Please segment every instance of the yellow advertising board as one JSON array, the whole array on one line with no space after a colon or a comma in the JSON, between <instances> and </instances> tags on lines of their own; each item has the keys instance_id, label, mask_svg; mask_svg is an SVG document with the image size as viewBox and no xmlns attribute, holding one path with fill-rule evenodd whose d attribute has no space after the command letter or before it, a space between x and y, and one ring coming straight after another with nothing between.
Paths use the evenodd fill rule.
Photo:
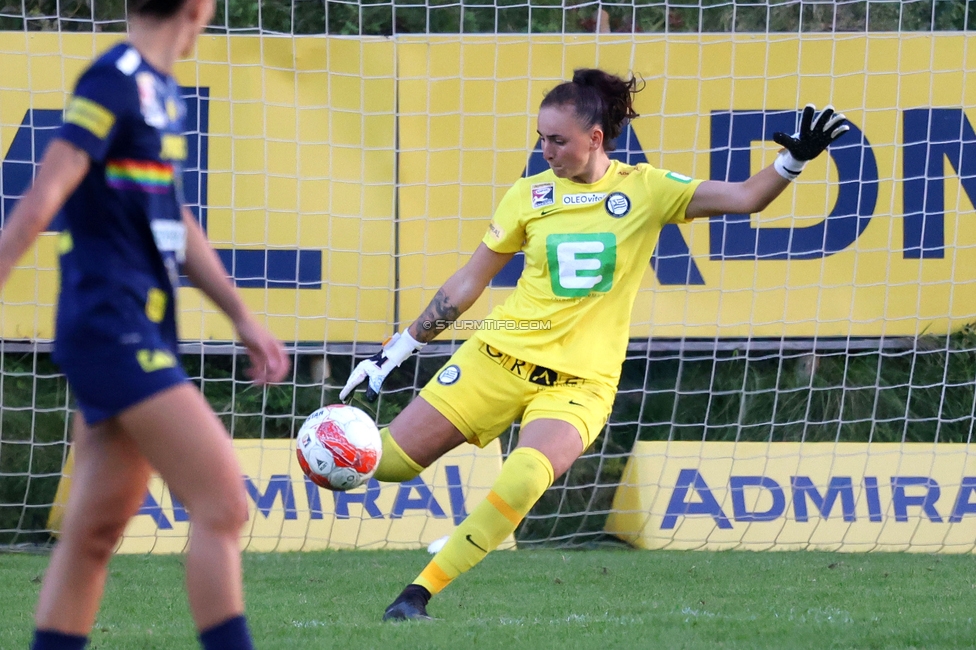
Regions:
<instances>
[{"instance_id":1,"label":"yellow advertising board","mask_svg":"<svg viewBox=\"0 0 976 650\"><path fill-rule=\"evenodd\" d=\"M396 485L370 480L367 485L347 492L333 492L319 488L304 476L297 462L293 440L236 440L234 446L243 469L249 507L249 519L243 531L241 543L243 550L265 552L334 549L419 549L450 533L489 492L502 467L501 444L496 440L483 449L468 444L447 454L416 478ZM183 553L188 541L189 515L158 476L151 479L142 507L126 528L117 553ZM73 457L69 455L49 523L51 530L58 531L70 488ZM511 535L499 548L512 549L516 545Z\"/></svg>"},{"instance_id":2,"label":"yellow advertising board","mask_svg":"<svg viewBox=\"0 0 976 650\"><path fill-rule=\"evenodd\" d=\"M501 196L520 175L546 168L536 147L535 117L541 97L578 67L597 66L646 81L636 105L642 115L620 141L615 155L704 179L741 180L773 161L772 132L793 130L801 106L833 103L849 117L853 128L759 215L729 215L665 229L637 300L630 331L634 338L887 337L946 332L975 319L976 269L965 257L976 244L975 182L962 161L976 159L976 86L964 82L976 67L974 36L882 33L862 35L479 35L381 38L204 36L194 59L177 65L190 109L191 160L185 180L189 199L249 303L287 341L376 342L418 315L435 292L475 249ZM118 38L102 34L1 33L0 63L5 71L0 98L0 211L7 211L29 181L35 159L55 129L72 83L91 57ZM45 234L6 287L0 320L2 338L50 339L57 278L53 234ZM189 340L228 339L230 328L193 290L183 289L180 336ZM517 257L469 313L476 320L509 294L521 271Z\"/></svg>"},{"instance_id":3,"label":"yellow advertising board","mask_svg":"<svg viewBox=\"0 0 976 650\"><path fill-rule=\"evenodd\" d=\"M178 63L175 72L188 106L189 158L183 176L186 198L252 309L265 317L273 332L286 341L380 341L388 335L393 318L394 246L395 88L393 46L387 39L344 39L206 35L200 38L195 59ZM62 109L77 78L93 57L119 40L119 34L0 33L0 159L0 193L6 215L29 183L35 163L60 122ZM0 337L7 339L51 339L58 282L54 222L5 287L0 318ZM180 337L193 341L232 339L230 324L193 288L180 290Z\"/></svg>"},{"instance_id":4,"label":"yellow advertising board","mask_svg":"<svg viewBox=\"0 0 976 650\"><path fill-rule=\"evenodd\" d=\"M773 132L794 130L798 110L809 102L821 107L831 102L849 118L853 128L827 154L812 162L798 181L760 215L732 215L666 228L634 308L631 333L633 338L899 336L945 332L975 319L976 269L967 259L976 242L976 222L972 216L976 185L961 161L975 158L976 86L965 81L976 66L973 36L881 33L864 35L730 35L430 36L401 38L397 46L399 84L401 312L405 322L418 315L444 279L475 249L502 194L525 170L540 171L546 167L538 152L535 118L542 96L580 67L600 67L617 74L638 74L647 84L635 101L640 117L618 145L618 155L703 179L742 180L772 162L778 148L772 141ZM479 318L506 296L519 272L517 259L510 274L476 304L471 317Z\"/></svg>"},{"instance_id":5,"label":"yellow advertising board","mask_svg":"<svg viewBox=\"0 0 976 650\"><path fill-rule=\"evenodd\" d=\"M966 553L976 552L976 454L965 444L873 443L637 442L618 488L606 526L607 531L636 546L649 549L714 550L734 549L763 550L895 551Z\"/></svg>"}]
</instances>

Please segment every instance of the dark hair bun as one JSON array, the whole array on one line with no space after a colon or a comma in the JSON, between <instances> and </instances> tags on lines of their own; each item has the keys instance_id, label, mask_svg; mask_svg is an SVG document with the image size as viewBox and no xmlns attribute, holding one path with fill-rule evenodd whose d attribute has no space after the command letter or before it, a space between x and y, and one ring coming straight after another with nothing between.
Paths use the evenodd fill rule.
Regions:
<instances>
[{"instance_id":1,"label":"dark hair bun","mask_svg":"<svg viewBox=\"0 0 976 650\"><path fill-rule=\"evenodd\" d=\"M604 133L604 148L609 151L613 146L613 142L622 132L629 121L639 116L633 108L634 97L643 87L643 83L633 76L627 80L599 69L576 69L572 81L561 84L549 92L542 101L541 107L553 105L573 105L577 116L586 129L599 124Z\"/></svg>"}]
</instances>

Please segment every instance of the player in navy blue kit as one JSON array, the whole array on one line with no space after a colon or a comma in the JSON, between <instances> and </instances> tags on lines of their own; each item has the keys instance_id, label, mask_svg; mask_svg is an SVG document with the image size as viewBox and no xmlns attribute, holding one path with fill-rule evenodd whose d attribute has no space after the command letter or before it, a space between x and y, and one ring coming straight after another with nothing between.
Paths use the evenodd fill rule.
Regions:
<instances>
[{"instance_id":1,"label":"player in navy blue kit","mask_svg":"<svg viewBox=\"0 0 976 650\"><path fill-rule=\"evenodd\" d=\"M67 377L80 409L72 428L75 463L72 488L61 533L46 572L36 612L35 650L85 647L103 593L109 560L128 520L139 510L152 470L157 471L190 512L191 525L186 564L188 601L204 648L252 649L243 603L239 535L247 516L246 495L230 437L197 388L189 381L178 360L175 298L180 269L230 318L251 359L251 377L258 383L281 381L290 367L282 345L250 315L193 215L183 205L181 176L187 148L183 134L185 107L171 73L176 58L189 54L214 13L214 0L129 0L129 38L97 59L81 77L65 112L64 124L44 156L34 185L13 211L0 236L0 288L14 266L62 207L66 225L58 240L62 274L53 357Z\"/></svg>"}]
</instances>

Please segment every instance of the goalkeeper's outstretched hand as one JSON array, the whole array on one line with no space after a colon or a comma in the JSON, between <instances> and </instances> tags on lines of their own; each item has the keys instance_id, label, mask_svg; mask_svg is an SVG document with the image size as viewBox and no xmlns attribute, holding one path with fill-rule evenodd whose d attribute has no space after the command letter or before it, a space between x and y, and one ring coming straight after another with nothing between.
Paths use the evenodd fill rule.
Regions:
<instances>
[{"instance_id":1,"label":"goalkeeper's outstretched hand","mask_svg":"<svg viewBox=\"0 0 976 650\"><path fill-rule=\"evenodd\" d=\"M414 352L420 349L427 344L416 341L406 329L402 334L395 334L385 342L382 349L370 358L359 363L353 370L339 395L340 401L345 402L359 385L368 380L365 395L367 401L372 402L376 400L383 384L389 373Z\"/></svg>"},{"instance_id":2,"label":"goalkeeper's outstretched hand","mask_svg":"<svg viewBox=\"0 0 976 650\"><path fill-rule=\"evenodd\" d=\"M814 118L816 111L815 105L809 104L802 111L799 131L792 135L781 132L775 132L772 139L786 149L775 162L776 170L787 179L794 180L802 170L806 163L820 155L834 141L851 128L844 115L836 112L832 106L828 105Z\"/></svg>"}]
</instances>

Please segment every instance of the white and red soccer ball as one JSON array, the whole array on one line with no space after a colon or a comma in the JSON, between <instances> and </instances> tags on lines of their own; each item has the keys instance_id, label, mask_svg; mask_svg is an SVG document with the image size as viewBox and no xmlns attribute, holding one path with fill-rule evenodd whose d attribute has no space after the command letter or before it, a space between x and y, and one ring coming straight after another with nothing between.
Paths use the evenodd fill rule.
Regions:
<instances>
[{"instance_id":1,"label":"white and red soccer ball","mask_svg":"<svg viewBox=\"0 0 976 650\"><path fill-rule=\"evenodd\" d=\"M304 473L317 485L335 491L350 490L367 482L373 475L379 463L382 450L380 435L374 422L367 414L355 407L343 405L330 405L314 412L306 419L297 435L297 459Z\"/></svg>"}]
</instances>

